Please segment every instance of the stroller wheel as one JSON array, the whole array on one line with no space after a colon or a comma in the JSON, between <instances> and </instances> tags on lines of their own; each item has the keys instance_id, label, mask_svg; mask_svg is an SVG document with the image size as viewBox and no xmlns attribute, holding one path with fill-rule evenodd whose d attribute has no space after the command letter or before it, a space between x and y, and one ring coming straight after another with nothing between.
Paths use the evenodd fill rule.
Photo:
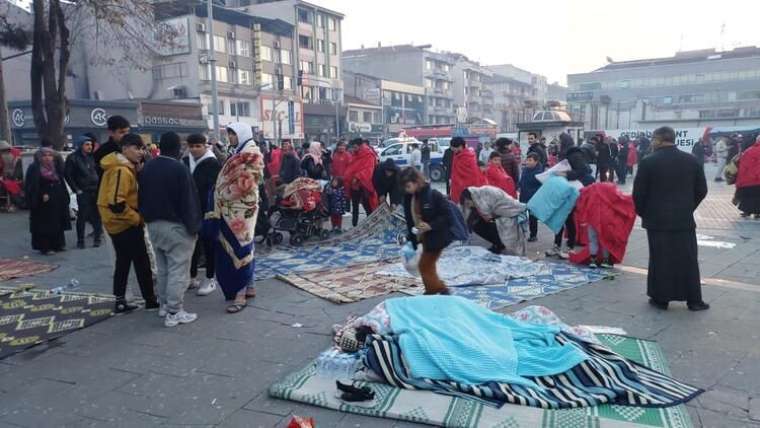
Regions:
<instances>
[{"instance_id":1,"label":"stroller wheel","mask_svg":"<svg viewBox=\"0 0 760 428\"><path fill-rule=\"evenodd\" d=\"M273 245L278 245L282 243L284 238L283 234L279 232L274 232L270 234L270 239Z\"/></svg>"},{"instance_id":2,"label":"stroller wheel","mask_svg":"<svg viewBox=\"0 0 760 428\"><path fill-rule=\"evenodd\" d=\"M329 231L325 229L321 229L320 233L319 234L320 239L325 240L329 238L330 237L330 233Z\"/></svg>"},{"instance_id":3,"label":"stroller wheel","mask_svg":"<svg viewBox=\"0 0 760 428\"><path fill-rule=\"evenodd\" d=\"M301 246L304 242L304 238L302 235L296 234L290 237L290 244L294 246Z\"/></svg>"}]
</instances>

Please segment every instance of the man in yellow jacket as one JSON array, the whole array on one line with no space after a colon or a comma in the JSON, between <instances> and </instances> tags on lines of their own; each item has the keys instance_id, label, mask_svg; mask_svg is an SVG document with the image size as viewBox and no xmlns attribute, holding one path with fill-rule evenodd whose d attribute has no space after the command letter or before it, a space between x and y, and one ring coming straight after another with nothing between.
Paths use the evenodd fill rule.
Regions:
<instances>
[{"instance_id":1,"label":"man in yellow jacket","mask_svg":"<svg viewBox=\"0 0 760 428\"><path fill-rule=\"evenodd\" d=\"M143 219L138 210L138 192L137 169L145 155L145 145L139 135L127 134L120 140L120 152L111 153L101 159L100 165L104 172L100 184L97 203L104 227L111 238L116 256L113 284L113 292L116 298L116 313L131 311L139 307L127 302L125 297L130 267L133 263L146 309L157 309L159 305L155 295L150 261L146 246Z\"/></svg>"}]
</instances>

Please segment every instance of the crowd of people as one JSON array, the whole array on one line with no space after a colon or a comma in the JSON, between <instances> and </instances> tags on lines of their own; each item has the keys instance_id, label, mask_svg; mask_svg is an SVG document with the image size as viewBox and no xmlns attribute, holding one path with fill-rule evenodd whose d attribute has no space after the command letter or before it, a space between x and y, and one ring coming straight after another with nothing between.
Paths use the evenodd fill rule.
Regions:
<instances>
[{"instance_id":1,"label":"crowd of people","mask_svg":"<svg viewBox=\"0 0 760 428\"><path fill-rule=\"evenodd\" d=\"M157 146L149 147L122 116L112 116L108 121L109 139L100 145L93 133L76 138L74 151L64 158L46 143L36 153L21 186L19 153L0 141L0 191L12 196L23 192L30 215L31 247L45 255L66 250L65 231L72 228L69 206L70 194L76 198L78 208L75 225L78 249L87 247L86 224L92 225L92 247L102 246L104 238L113 252L113 289L118 313L138 308L126 298L128 273L134 268L146 309L156 309L169 327L194 321L198 315L185 311L183 295L190 288L203 297L220 288L228 303L227 313L241 312L255 296L254 254L258 218L266 215L286 186L304 177L322 184L322 202L334 234L343 232L343 216L350 212L353 227L359 224L360 210L369 215L382 203L403 208L407 223L407 241L422 248L418 267L427 294L449 294L435 269L442 251L466 229L490 242L492 252L525 255L527 242L537 242L539 220L554 232L554 246L545 254L596 267L610 267L621 260L636 214L642 217L650 245L649 294L653 305L665 309L670 301L686 300L691 310L707 309L699 292L699 273L693 212L707 193L703 167L713 148L699 140L690 156L675 147L675 134L671 128L658 128L651 143L646 137L613 139L600 135L576 143L567 132L549 143L531 132L524 158L518 142L505 138L472 149L461 136L453 138L442 159L446 193L435 190L429 181L431 147L426 141L412 148L410 166L402 169L390 158L383 163L365 138L337 142L331 151L316 141L297 147L290 141L274 144L255 140L250 126L236 122L227 126L228 146L213 145L203 134L188 135L184 141L172 131L162 135ZM719 165L716 182L730 176L736 187L735 201L744 216L760 217L760 137L750 145L735 138L720 138L714 149ZM623 184L636 168L633 196L623 194L614 183ZM205 278L199 279L200 265L205 264Z\"/></svg>"}]
</instances>

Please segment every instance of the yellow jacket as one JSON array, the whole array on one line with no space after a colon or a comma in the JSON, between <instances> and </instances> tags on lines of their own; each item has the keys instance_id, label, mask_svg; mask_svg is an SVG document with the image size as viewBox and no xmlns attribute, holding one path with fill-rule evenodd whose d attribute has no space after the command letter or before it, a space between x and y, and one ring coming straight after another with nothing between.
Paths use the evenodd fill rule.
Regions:
<instances>
[{"instance_id":1,"label":"yellow jacket","mask_svg":"<svg viewBox=\"0 0 760 428\"><path fill-rule=\"evenodd\" d=\"M134 165L120 153L116 152L106 155L99 164L104 171L100 184L97 203L103 225L107 232L112 235L120 233L132 227L139 226L144 222L138 211L138 184Z\"/></svg>"}]
</instances>

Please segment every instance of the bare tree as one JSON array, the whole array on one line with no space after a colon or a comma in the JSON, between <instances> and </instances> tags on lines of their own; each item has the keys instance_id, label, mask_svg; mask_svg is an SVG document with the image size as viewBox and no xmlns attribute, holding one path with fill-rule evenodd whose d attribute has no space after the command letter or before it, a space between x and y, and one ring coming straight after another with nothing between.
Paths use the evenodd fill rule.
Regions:
<instances>
[{"instance_id":1,"label":"bare tree","mask_svg":"<svg viewBox=\"0 0 760 428\"><path fill-rule=\"evenodd\" d=\"M30 43L30 36L27 30L20 26L8 20L8 5L6 4L5 10L0 11L0 47L7 47L19 51L26 49ZM7 103L5 96L5 89L2 58L2 49L0 49L0 138L10 142L12 137L8 114Z\"/></svg>"}]
</instances>

